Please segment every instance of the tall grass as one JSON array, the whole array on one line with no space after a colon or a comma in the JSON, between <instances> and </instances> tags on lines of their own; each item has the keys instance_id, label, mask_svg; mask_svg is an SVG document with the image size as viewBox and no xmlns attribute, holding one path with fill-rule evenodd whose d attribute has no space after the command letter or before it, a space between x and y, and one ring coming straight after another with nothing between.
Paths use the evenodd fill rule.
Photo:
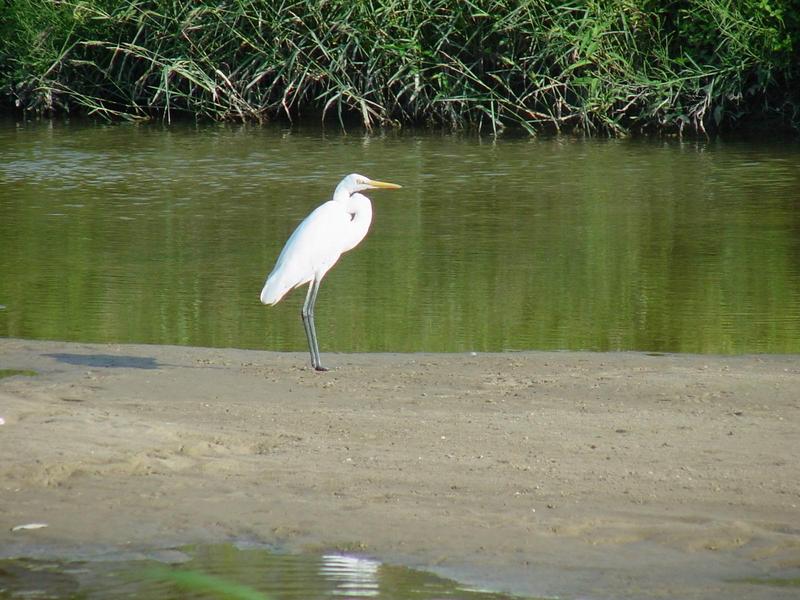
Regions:
<instances>
[{"instance_id":1,"label":"tall grass","mask_svg":"<svg viewBox=\"0 0 800 600\"><path fill-rule=\"evenodd\" d=\"M182 112L202 118L255 120L313 118L359 119L364 127L421 123L456 127L473 126L496 132L512 124L533 132L543 127L613 133L644 129L698 130L732 126L747 116L776 115L797 125L800 0L643 0L461 0L255 0L180 2L173 0L8 0L0 10L0 85L7 102L29 111L80 111L113 119L171 118Z\"/></svg>"}]
</instances>

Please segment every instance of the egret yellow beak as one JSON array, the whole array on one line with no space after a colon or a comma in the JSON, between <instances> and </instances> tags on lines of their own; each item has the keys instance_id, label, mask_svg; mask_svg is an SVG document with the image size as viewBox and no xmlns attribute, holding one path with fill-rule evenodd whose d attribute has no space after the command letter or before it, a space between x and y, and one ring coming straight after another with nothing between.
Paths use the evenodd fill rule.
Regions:
<instances>
[{"instance_id":1,"label":"egret yellow beak","mask_svg":"<svg viewBox=\"0 0 800 600\"><path fill-rule=\"evenodd\" d=\"M373 180L368 179L367 182L370 186L374 188L391 189L400 189L402 186L392 183L384 182Z\"/></svg>"}]
</instances>

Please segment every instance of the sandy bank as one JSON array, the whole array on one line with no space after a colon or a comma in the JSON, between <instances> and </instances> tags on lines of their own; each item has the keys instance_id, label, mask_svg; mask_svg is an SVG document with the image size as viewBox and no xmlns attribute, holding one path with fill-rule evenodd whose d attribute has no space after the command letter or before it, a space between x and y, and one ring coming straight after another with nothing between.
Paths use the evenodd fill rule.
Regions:
<instances>
[{"instance_id":1,"label":"sandy bank","mask_svg":"<svg viewBox=\"0 0 800 600\"><path fill-rule=\"evenodd\" d=\"M257 539L299 550L334 547L439 570L521 593L560 597L791 598L798 589L733 582L743 577L798 577L800 566L800 362L796 356L711 357L707 356L538 352L477 355L325 355L333 371L321 375L307 369L305 354L133 345L97 345L0 339L0 368L33 369L39 374L0 379L0 547L3 555L100 551L102 547L152 548L193 541ZM47 529L11 533L14 524L48 522Z\"/></svg>"}]
</instances>

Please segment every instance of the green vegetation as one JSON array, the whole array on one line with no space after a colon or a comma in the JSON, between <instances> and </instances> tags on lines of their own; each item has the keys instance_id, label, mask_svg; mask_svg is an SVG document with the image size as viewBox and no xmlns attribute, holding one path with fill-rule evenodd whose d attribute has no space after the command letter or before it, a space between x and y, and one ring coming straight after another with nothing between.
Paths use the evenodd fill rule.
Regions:
<instances>
[{"instance_id":1,"label":"green vegetation","mask_svg":"<svg viewBox=\"0 0 800 600\"><path fill-rule=\"evenodd\" d=\"M171 583L184 592L190 592L200 597L208 597L232 600L270 600L268 596L249 586L241 584L213 575L194 570L182 570L163 568L151 568L147 573L150 578Z\"/></svg>"},{"instance_id":2,"label":"green vegetation","mask_svg":"<svg viewBox=\"0 0 800 600\"><path fill-rule=\"evenodd\" d=\"M570 0L468 0L460 3L443 0L257 0L182 2L168 0L9 0L0 6L0 87L5 104L36 112L84 112L112 119L172 118L180 113L213 119L266 120L304 116L360 119L364 126L419 123L459 127L474 126L493 131L511 124L533 132L544 126L590 132L622 133L633 130L708 130L732 126L747 118L776 117L795 127L799 124L800 0Z\"/></svg>"},{"instance_id":3,"label":"green vegetation","mask_svg":"<svg viewBox=\"0 0 800 600\"><path fill-rule=\"evenodd\" d=\"M32 370L10 369L0 369L0 379L8 377L17 376L33 376L37 375L37 372Z\"/></svg>"}]
</instances>

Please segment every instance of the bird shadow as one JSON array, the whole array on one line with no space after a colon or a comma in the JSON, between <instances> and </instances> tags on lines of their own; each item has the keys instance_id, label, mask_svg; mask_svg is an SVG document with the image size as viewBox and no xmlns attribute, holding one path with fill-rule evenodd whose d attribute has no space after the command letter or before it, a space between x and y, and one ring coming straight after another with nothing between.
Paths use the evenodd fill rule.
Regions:
<instances>
[{"instance_id":1,"label":"bird shadow","mask_svg":"<svg viewBox=\"0 0 800 600\"><path fill-rule=\"evenodd\" d=\"M43 355L64 363L74 365L87 366L97 368L124 368L147 369L157 369L161 366L155 358L149 357L128 356L122 355L92 354L52 353L45 353Z\"/></svg>"}]
</instances>

